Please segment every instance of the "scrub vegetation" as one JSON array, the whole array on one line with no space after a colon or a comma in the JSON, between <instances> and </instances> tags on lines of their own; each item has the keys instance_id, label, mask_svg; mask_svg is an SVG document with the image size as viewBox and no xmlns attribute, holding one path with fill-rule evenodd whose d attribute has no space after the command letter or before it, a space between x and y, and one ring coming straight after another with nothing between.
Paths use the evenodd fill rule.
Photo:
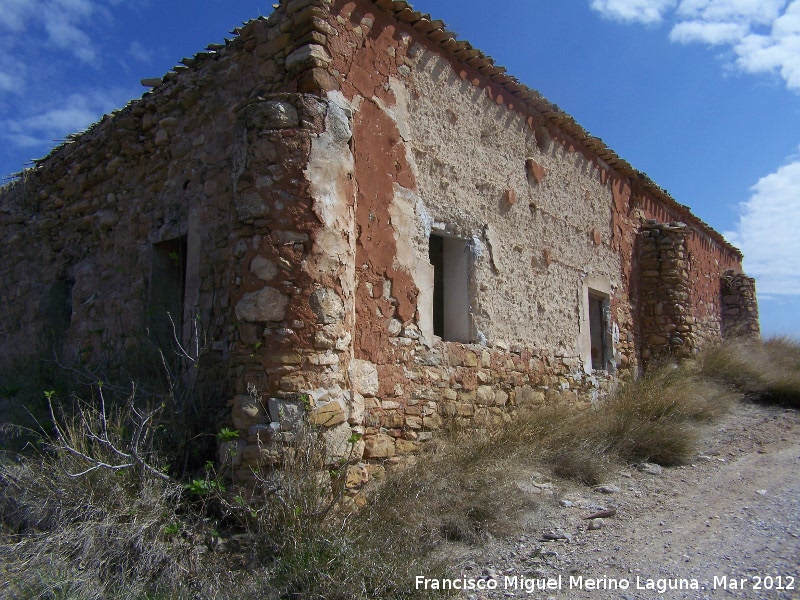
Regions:
<instances>
[{"instance_id":1,"label":"scrub vegetation","mask_svg":"<svg viewBox=\"0 0 800 600\"><path fill-rule=\"evenodd\" d=\"M689 461L706 426L738 401L768 401L797 407L800 396L800 343L785 338L715 347L680 365L666 364L635 381L622 384L614 395L582 410L558 401L522 411L512 423L488 430L450 428L407 465L375 470L366 490L354 501L343 493L348 464L330 466L318 435L309 427L281 450L280 469L263 472L254 491L234 487L212 462L189 473L175 465L174 437L162 435L171 398L167 391L159 404L130 387L123 393L109 385L40 388L29 412L39 425L4 425L0 474L0 596L19 598L327 598L421 598L426 592L414 589L414 575L445 576L448 568L439 551L446 543L480 544L488 537L509 535L517 517L537 507L517 486L524 474L538 471L592 485L602 482L610 470L622 464L653 462L668 466ZM20 377L19 368L0 377L0 400L7 406L32 400L30 388L54 382L41 376ZM227 429L216 432L220 441L232 441L237 433Z\"/></svg>"}]
</instances>

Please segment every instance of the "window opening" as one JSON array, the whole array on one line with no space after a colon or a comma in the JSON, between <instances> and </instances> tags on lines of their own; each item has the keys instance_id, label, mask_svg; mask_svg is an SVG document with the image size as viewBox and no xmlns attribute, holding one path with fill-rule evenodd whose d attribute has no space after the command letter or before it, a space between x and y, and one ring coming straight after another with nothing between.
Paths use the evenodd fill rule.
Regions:
<instances>
[{"instance_id":1,"label":"window opening","mask_svg":"<svg viewBox=\"0 0 800 600\"><path fill-rule=\"evenodd\" d=\"M152 255L149 306L149 318L151 333L159 343L171 341L175 335L180 340L182 336L187 256L187 245L186 236L153 244Z\"/></svg>"},{"instance_id":2,"label":"window opening","mask_svg":"<svg viewBox=\"0 0 800 600\"><path fill-rule=\"evenodd\" d=\"M589 293L589 324L591 343L591 368L595 370L607 370L608 360L607 326L608 322L608 298L600 295Z\"/></svg>"},{"instance_id":3,"label":"window opening","mask_svg":"<svg viewBox=\"0 0 800 600\"><path fill-rule=\"evenodd\" d=\"M433 316L433 324L434 334L446 341L450 341L466 343L470 341L469 290L468 282L470 251L466 240L432 233L429 239L429 260L434 269Z\"/></svg>"}]
</instances>

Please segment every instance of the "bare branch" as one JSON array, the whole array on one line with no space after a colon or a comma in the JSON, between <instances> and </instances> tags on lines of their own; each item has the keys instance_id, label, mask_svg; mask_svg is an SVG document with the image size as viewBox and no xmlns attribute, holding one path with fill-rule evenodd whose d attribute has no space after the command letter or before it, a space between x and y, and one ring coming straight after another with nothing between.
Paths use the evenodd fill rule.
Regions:
<instances>
[{"instance_id":1,"label":"bare branch","mask_svg":"<svg viewBox=\"0 0 800 600\"><path fill-rule=\"evenodd\" d=\"M67 436L55 415L51 398L48 397L48 406L58 442L57 449L67 452L92 465L83 471L73 474L69 474L70 477L79 477L100 468L116 471L137 466L149 474L163 480L173 482L173 478L155 468L140 456L139 447L142 437L147 431L148 425L154 416L161 408L144 414L133 408L133 402L135 395L135 384L130 397L132 412L136 417L129 452L122 451L108 436L106 407L101 388L99 394L101 399L99 411L100 424L101 430L99 434L93 430L82 406L78 405L79 418L85 431L82 435L87 439L101 445L115 455L127 461L120 464L112 464L80 450L70 443Z\"/></svg>"},{"instance_id":2,"label":"bare branch","mask_svg":"<svg viewBox=\"0 0 800 600\"><path fill-rule=\"evenodd\" d=\"M168 312L166 312L172 326L173 339L178 350L180 354L194 364L195 360L188 354L184 348L183 344L179 341L177 331L177 327L175 323L171 314Z\"/></svg>"}]
</instances>

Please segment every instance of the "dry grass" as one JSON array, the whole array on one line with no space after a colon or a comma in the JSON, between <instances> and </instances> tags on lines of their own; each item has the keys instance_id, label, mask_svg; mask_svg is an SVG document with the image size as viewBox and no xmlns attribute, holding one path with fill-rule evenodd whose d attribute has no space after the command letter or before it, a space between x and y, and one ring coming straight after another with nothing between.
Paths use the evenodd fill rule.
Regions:
<instances>
[{"instance_id":1,"label":"dry grass","mask_svg":"<svg viewBox=\"0 0 800 600\"><path fill-rule=\"evenodd\" d=\"M103 413L83 405L79 416L57 417L63 440L43 437L40 450L27 456L0 456L0 517L2 524L0 551L0 597L92 599L189 598L389 598L418 597L410 583L417 572L434 573L437 567L424 561L438 534L432 537L399 512L388 518L388 508L396 498L391 485L380 488L369 507L352 513L336 504L341 481L327 470L324 445L313 431L302 433L283 452L281 468L265 474L257 495L226 489L212 469L189 485L163 479L142 468L91 468L99 462L114 467L122 462L110 447L86 434L99 429ZM107 436L115 448L125 448L134 422L124 410L108 411ZM159 466L158 456L150 452L148 462ZM87 460L66 447L93 459Z\"/></svg>"},{"instance_id":2,"label":"dry grass","mask_svg":"<svg viewBox=\"0 0 800 600\"><path fill-rule=\"evenodd\" d=\"M448 566L432 559L440 545L452 541L479 545L488 535L501 536L513 532L521 512L535 509L530 496L520 492L516 480L536 469L589 484L601 483L622 464L650 461L666 465L680 464L690 458L705 424L717 418L744 394L788 402L800 396L800 346L789 340L777 339L754 346L731 346L712 349L690 364L653 369L646 377L621 385L616 394L583 411L560 402L521 411L514 422L487 430L454 430L429 444L410 467L390 469L381 484L373 486L362 509L354 511L335 503L346 465L327 470L323 447L313 432L299 437L282 455L282 468L264 475L259 495L220 489L218 476L210 469L191 492L176 482L162 480L140 469L96 470L75 478L88 465L79 457L59 450L52 440L41 438L36 454L0 458L0 516L3 536L0 556L0 596L20 598L305 598L348 599L425 597L413 588L413 575L443 576ZM60 420L71 444L112 464L115 458L87 439L78 421ZM119 446L130 436L130 421L124 411L116 413L109 430ZM147 459L155 465L166 464L156 452Z\"/></svg>"},{"instance_id":3,"label":"dry grass","mask_svg":"<svg viewBox=\"0 0 800 600\"><path fill-rule=\"evenodd\" d=\"M4 541L0 547L0 563L6 588L3 592L14 598L102 598L125 588L133 598L154 586L180 587L187 571L195 571L200 567L199 556L192 556L191 545L175 543L165 532L180 511L183 488L176 483L147 476L133 469L121 470L96 469L81 475L90 465L77 456L56 449L53 441L42 439L39 450L25 457L4 457L0 462L0 514ZM76 449L114 464L113 453L87 438L76 420L68 418L62 421L62 429ZM117 417L109 424L110 438L115 441L124 435L125 421Z\"/></svg>"},{"instance_id":4,"label":"dry grass","mask_svg":"<svg viewBox=\"0 0 800 600\"><path fill-rule=\"evenodd\" d=\"M763 341L739 341L718 346L710 349L701 355L699 361L701 374L706 377L732 386L753 400L782 404L794 407L800 407L800 342L789 337L772 337Z\"/></svg>"}]
</instances>

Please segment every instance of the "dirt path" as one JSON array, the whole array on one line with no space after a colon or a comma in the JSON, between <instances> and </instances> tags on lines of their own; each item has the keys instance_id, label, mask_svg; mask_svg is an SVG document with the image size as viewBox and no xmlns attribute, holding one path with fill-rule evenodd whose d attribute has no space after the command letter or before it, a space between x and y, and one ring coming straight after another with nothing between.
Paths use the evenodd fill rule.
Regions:
<instances>
[{"instance_id":1,"label":"dirt path","mask_svg":"<svg viewBox=\"0 0 800 600\"><path fill-rule=\"evenodd\" d=\"M475 581L476 585L498 585L494 590L464 592L463 597L472 599L516 597L543 598L630 599L673 598L763 598L800 599L800 413L796 411L742 404L712 428L693 464L651 473L633 467L619 472L609 483L619 489L609 494L587 488L556 486L550 491L545 480L521 483L521 493L530 493L538 484L543 496L554 493L538 512L525 515L518 535L506 540L492 540L481 549L452 548L458 574ZM610 505L618 508L615 516L591 522L582 518ZM541 539L546 532L567 538L548 541Z\"/></svg>"}]
</instances>

